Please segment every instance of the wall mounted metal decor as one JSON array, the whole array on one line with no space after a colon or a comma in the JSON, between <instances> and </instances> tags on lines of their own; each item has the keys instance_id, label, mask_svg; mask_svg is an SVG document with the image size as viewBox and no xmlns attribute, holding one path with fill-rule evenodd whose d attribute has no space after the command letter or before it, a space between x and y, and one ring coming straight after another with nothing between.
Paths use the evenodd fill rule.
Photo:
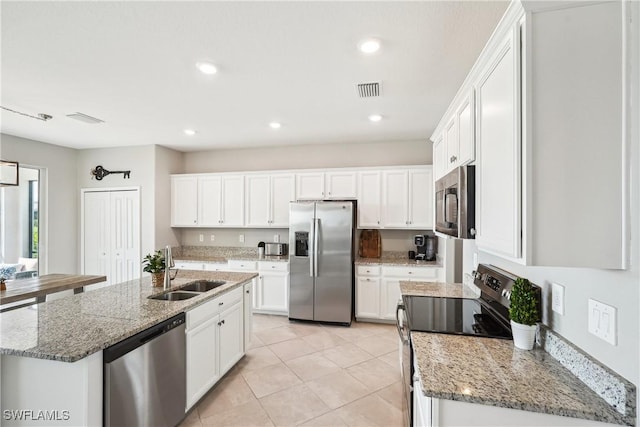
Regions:
<instances>
[{"instance_id":1,"label":"wall mounted metal decor","mask_svg":"<svg viewBox=\"0 0 640 427\"><path fill-rule=\"evenodd\" d=\"M130 178L131 171L110 171L99 165L92 169L91 173L96 179L97 180L102 180L105 176L113 174L123 174L123 178L125 179Z\"/></svg>"}]
</instances>

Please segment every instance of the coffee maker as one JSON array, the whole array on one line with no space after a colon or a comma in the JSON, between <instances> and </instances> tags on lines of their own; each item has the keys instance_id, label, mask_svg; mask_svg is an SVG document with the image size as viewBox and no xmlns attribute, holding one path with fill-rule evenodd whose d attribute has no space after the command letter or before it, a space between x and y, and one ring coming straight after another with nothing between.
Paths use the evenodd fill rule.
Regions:
<instances>
[{"instance_id":1,"label":"coffee maker","mask_svg":"<svg viewBox=\"0 0 640 427\"><path fill-rule=\"evenodd\" d=\"M417 247L416 260L435 261L437 252L437 237L433 235L414 235L414 243Z\"/></svg>"}]
</instances>

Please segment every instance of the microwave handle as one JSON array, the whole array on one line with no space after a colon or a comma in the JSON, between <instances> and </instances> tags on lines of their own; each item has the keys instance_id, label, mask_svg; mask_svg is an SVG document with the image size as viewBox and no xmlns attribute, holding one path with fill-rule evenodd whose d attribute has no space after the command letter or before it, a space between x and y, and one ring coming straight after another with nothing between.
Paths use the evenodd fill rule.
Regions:
<instances>
[{"instance_id":1,"label":"microwave handle","mask_svg":"<svg viewBox=\"0 0 640 427\"><path fill-rule=\"evenodd\" d=\"M447 223L447 219L446 221L447 215L447 211L446 204L447 192L445 188L442 193L443 194L442 199L442 219L444 223Z\"/></svg>"}]
</instances>

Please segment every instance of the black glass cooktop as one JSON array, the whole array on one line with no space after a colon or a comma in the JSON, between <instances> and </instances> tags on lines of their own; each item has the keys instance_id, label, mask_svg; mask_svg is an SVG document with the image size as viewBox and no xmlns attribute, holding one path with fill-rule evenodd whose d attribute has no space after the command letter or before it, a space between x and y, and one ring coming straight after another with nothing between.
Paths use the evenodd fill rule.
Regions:
<instances>
[{"instance_id":1,"label":"black glass cooktop","mask_svg":"<svg viewBox=\"0 0 640 427\"><path fill-rule=\"evenodd\" d=\"M512 339L511 331L507 320L501 319L484 304L480 300L470 299L417 296L402 296L409 330L414 331L456 334L508 339Z\"/></svg>"}]
</instances>

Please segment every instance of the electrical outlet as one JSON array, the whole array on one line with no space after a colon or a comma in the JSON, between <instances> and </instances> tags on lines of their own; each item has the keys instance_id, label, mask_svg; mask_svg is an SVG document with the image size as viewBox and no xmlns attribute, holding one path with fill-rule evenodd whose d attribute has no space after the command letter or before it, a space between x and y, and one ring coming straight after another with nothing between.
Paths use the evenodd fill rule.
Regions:
<instances>
[{"instance_id":1,"label":"electrical outlet","mask_svg":"<svg viewBox=\"0 0 640 427\"><path fill-rule=\"evenodd\" d=\"M589 298L588 305L588 328L589 332L606 341L615 346L617 333L616 328L616 322L617 310L616 308L595 300Z\"/></svg>"},{"instance_id":2,"label":"electrical outlet","mask_svg":"<svg viewBox=\"0 0 640 427\"><path fill-rule=\"evenodd\" d=\"M204 236L203 234L199 234L199 242L203 242L204 240Z\"/></svg>"},{"instance_id":3,"label":"electrical outlet","mask_svg":"<svg viewBox=\"0 0 640 427\"><path fill-rule=\"evenodd\" d=\"M560 315L564 315L564 286L557 283L552 283L552 310Z\"/></svg>"},{"instance_id":4,"label":"electrical outlet","mask_svg":"<svg viewBox=\"0 0 640 427\"><path fill-rule=\"evenodd\" d=\"M275 243L279 243L280 240L279 235L280 234L274 234L273 239L273 240Z\"/></svg>"},{"instance_id":5,"label":"electrical outlet","mask_svg":"<svg viewBox=\"0 0 640 427\"><path fill-rule=\"evenodd\" d=\"M239 241L240 243L244 243L245 241L245 235L243 234L239 234Z\"/></svg>"},{"instance_id":6,"label":"electrical outlet","mask_svg":"<svg viewBox=\"0 0 640 427\"><path fill-rule=\"evenodd\" d=\"M210 241L213 242L215 241L215 236L216 235L212 234L210 236Z\"/></svg>"}]
</instances>

